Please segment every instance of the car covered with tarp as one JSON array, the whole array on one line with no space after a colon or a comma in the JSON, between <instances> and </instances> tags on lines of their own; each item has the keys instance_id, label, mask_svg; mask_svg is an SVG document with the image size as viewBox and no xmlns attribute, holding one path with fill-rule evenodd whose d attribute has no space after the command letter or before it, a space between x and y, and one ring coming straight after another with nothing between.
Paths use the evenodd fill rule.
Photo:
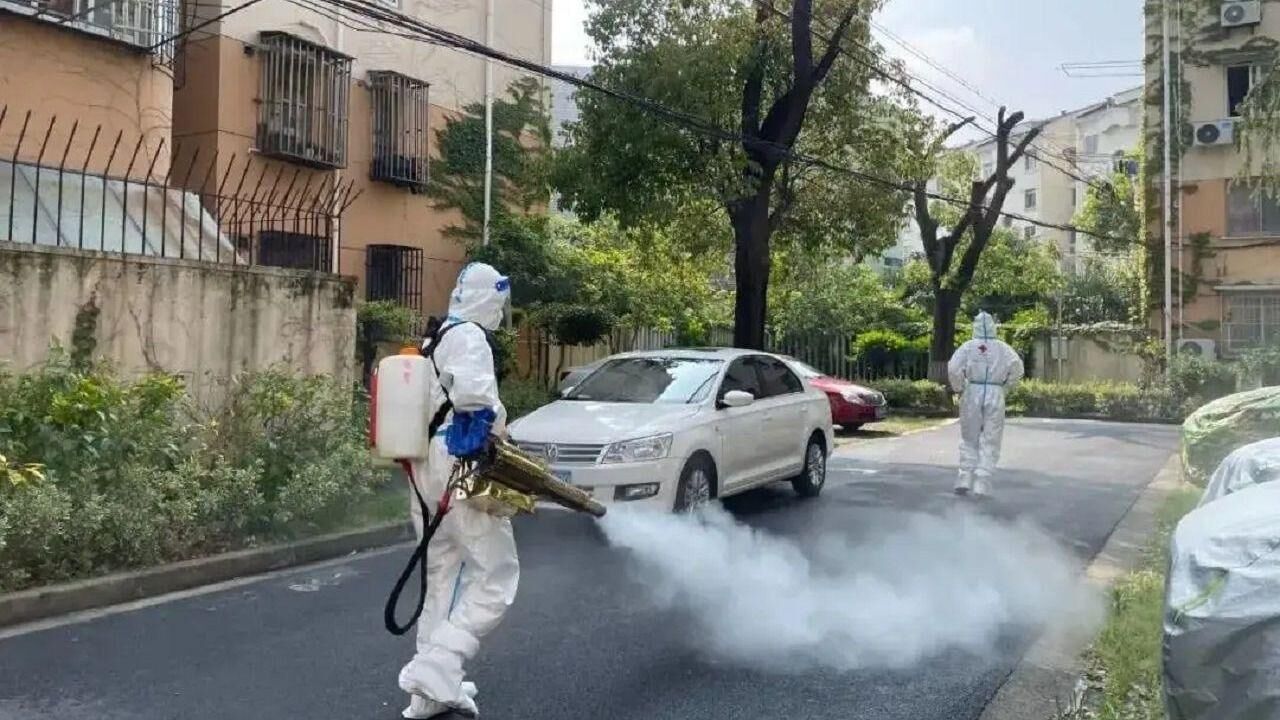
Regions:
<instances>
[{"instance_id":1,"label":"car covered with tarp","mask_svg":"<svg viewBox=\"0 0 1280 720\"><path fill-rule=\"evenodd\" d=\"M1170 720L1259 720L1280 717L1280 605L1280 483L1253 484L1204 504L1183 518L1173 534L1164 618L1163 667L1166 707Z\"/></svg>"},{"instance_id":2,"label":"car covered with tarp","mask_svg":"<svg viewBox=\"0 0 1280 720\"><path fill-rule=\"evenodd\" d=\"M1280 432L1280 386L1273 386L1227 396L1209 403L1192 413L1182 425L1182 456L1187 478L1198 485L1204 485L1212 473L1229 454L1250 443L1277 436Z\"/></svg>"},{"instance_id":3,"label":"car covered with tarp","mask_svg":"<svg viewBox=\"0 0 1280 720\"><path fill-rule=\"evenodd\" d=\"M1242 491L1246 488L1280 479L1280 437L1274 437L1249 444L1234 451L1226 457L1210 477L1200 502L1200 507L1227 495ZM1276 432L1280 436L1280 428Z\"/></svg>"}]
</instances>

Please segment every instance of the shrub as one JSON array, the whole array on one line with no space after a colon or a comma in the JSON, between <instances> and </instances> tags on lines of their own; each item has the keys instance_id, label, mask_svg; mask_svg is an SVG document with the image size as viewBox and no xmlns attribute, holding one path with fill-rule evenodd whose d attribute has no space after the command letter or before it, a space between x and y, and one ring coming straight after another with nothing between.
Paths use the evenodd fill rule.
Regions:
<instances>
[{"instance_id":1,"label":"shrub","mask_svg":"<svg viewBox=\"0 0 1280 720\"><path fill-rule=\"evenodd\" d=\"M886 379L873 382L876 389L885 395L888 405L895 409L926 413L950 413L952 405L949 393L943 385L926 380Z\"/></svg>"},{"instance_id":2,"label":"shrub","mask_svg":"<svg viewBox=\"0 0 1280 720\"><path fill-rule=\"evenodd\" d=\"M21 375L0 373L0 554L0 591L194 556L288 534L368 491L374 477L363 434L365 405L352 402L351 391L323 378L300 378L278 370L242 375L229 385L227 401L214 413L200 413L189 403L178 379L155 373L129 382L102 365L75 367L63 354L55 354L43 368Z\"/></svg>"},{"instance_id":3,"label":"shrub","mask_svg":"<svg viewBox=\"0 0 1280 720\"><path fill-rule=\"evenodd\" d=\"M554 399L554 393L538 381L510 379L502 383L500 390L501 398L506 409L509 422L529 413L550 402Z\"/></svg>"},{"instance_id":4,"label":"shrub","mask_svg":"<svg viewBox=\"0 0 1280 720\"><path fill-rule=\"evenodd\" d=\"M1222 397L1235 392L1237 379L1235 371L1230 365L1211 359L1188 355L1178 355L1173 358L1169 375L1169 385L1174 395L1185 401L1194 401L1196 405Z\"/></svg>"},{"instance_id":5,"label":"shrub","mask_svg":"<svg viewBox=\"0 0 1280 720\"><path fill-rule=\"evenodd\" d=\"M1179 399L1167 387L1145 388L1129 383L1105 382L1072 384L1068 383L1050 383L1034 380L1023 380L1011 391L1007 399L1009 411L1036 417L1073 418L1095 418L1126 421L1175 421L1181 419L1183 412Z\"/></svg>"}]
</instances>

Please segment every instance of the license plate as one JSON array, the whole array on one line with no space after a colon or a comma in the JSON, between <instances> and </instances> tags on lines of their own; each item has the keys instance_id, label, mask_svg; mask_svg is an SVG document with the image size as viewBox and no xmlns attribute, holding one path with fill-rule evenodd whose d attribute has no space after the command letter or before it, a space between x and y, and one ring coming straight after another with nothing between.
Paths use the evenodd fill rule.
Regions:
<instances>
[{"instance_id":1,"label":"license plate","mask_svg":"<svg viewBox=\"0 0 1280 720\"><path fill-rule=\"evenodd\" d=\"M562 482L569 484L572 484L572 472L568 470L558 470L552 469L552 475Z\"/></svg>"}]
</instances>

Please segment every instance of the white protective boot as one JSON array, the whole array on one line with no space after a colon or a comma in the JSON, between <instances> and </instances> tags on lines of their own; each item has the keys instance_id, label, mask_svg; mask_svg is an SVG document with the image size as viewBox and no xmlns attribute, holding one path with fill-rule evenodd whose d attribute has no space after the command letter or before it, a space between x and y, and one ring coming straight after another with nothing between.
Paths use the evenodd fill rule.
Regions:
<instances>
[{"instance_id":1,"label":"white protective boot","mask_svg":"<svg viewBox=\"0 0 1280 720\"><path fill-rule=\"evenodd\" d=\"M975 498L986 498L990 497L991 489L989 476L978 474L973 482L972 493Z\"/></svg>"},{"instance_id":2,"label":"white protective boot","mask_svg":"<svg viewBox=\"0 0 1280 720\"><path fill-rule=\"evenodd\" d=\"M473 683L465 680L462 684L462 690L467 699L471 701L469 708L453 708L443 703L417 695L412 695L410 705L402 712L402 717L412 720L425 720L451 712L455 712L465 715L469 714L473 717L478 716L478 709L475 705L474 699L478 694L478 687Z\"/></svg>"},{"instance_id":3,"label":"white protective boot","mask_svg":"<svg viewBox=\"0 0 1280 720\"><path fill-rule=\"evenodd\" d=\"M968 472L963 470L959 472L954 488L954 493L959 496L967 496L973 489L974 485L972 475Z\"/></svg>"}]
</instances>

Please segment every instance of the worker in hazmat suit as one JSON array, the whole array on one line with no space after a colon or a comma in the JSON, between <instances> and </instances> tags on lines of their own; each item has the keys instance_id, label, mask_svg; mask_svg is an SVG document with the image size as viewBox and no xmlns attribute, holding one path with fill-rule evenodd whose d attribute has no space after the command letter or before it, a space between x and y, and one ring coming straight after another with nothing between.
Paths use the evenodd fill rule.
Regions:
<instances>
[{"instance_id":1,"label":"worker in hazmat suit","mask_svg":"<svg viewBox=\"0 0 1280 720\"><path fill-rule=\"evenodd\" d=\"M983 310L974 318L973 337L955 351L948 366L951 387L961 393L960 410L961 441L959 476L954 490L959 495L987 496L990 492L990 480L999 459L1005 416L1005 395L1023 376L1025 366L1015 350L997 337L997 326L993 317Z\"/></svg>"},{"instance_id":2,"label":"worker in hazmat suit","mask_svg":"<svg viewBox=\"0 0 1280 720\"><path fill-rule=\"evenodd\" d=\"M418 625L415 656L399 673L399 686L411 695L410 705L401 714L407 718L428 718L451 712L467 716L477 715L475 684L464 682L464 663L476 654L480 640L497 626L515 597L520 571L510 519L487 513L457 498L429 543L427 572L428 594ZM509 280L488 264L472 263L463 268L450 299L449 313L426 352L435 373L430 384L432 418L440 415L442 407L452 406L432 439L426 464L414 463L414 475L423 497L440 497L445 490L456 458L476 456L487 447L490 433L505 435L506 412L500 399L489 335L499 327L510 290ZM412 518L420 539L424 531L421 507L411 499Z\"/></svg>"}]
</instances>

